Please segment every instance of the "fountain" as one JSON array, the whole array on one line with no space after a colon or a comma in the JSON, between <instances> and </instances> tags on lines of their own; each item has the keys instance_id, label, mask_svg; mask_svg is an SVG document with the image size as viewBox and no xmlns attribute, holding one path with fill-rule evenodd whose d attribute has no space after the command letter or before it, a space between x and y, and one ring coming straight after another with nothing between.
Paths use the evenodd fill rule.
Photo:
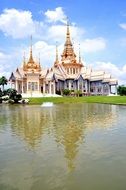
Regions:
<instances>
[{"instance_id":1,"label":"fountain","mask_svg":"<svg viewBox=\"0 0 126 190\"><path fill-rule=\"evenodd\" d=\"M53 106L53 102L45 102L40 106L43 107L52 107Z\"/></svg>"}]
</instances>

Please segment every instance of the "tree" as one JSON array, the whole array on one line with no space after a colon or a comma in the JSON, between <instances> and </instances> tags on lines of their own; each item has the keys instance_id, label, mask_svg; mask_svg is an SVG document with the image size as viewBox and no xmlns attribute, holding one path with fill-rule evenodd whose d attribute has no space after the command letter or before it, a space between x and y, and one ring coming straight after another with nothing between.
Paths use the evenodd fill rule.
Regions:
<instances>
[{"instance_id":1,"label":"tree","mask_svg":"<svg viewBox=\"0 0 126 190\"><path fill-rule=\"evenodd\" d=\"M2 91L0 87L0 97L2 97Z\"/></svg>"},{"instance_id":2,"label":"tree","mask_svg":"<svg viewBox=\"0 0 126 190\"><path fill-rule=\"evenodd\" d=\"M4 85L8 85L7 84L8 81L5 76L2 76L0 79L0 84L2 87L4 92Z\"/></svg>"},{"instance_id":3,"label":"tree","mask_svg":"<svg viewBox=\"0 0 126 190\"><path fill-rule=\"evenodd\" d=\"M7 95L8 95L10 100L12 100L16 103L18 103L18 100L19 102L22 98L21 94L18 94L16 90L14 89L9 88L8 90L7 88Z\"/></svg>"},{"instance_id":4,"label":"tree","mask_svg":"<svg viewBox=\"0 0 126 190\"><path fill-rule=\"evenodd\" d=\"M122 86L119 86L117 90L118 94L122 96L125 95L126 95L126 88L123 84Z\"/></svg>"},{"instance_id":5,"label":"tree","mask_svg":"<svg viewBox=\"0 0 126 190\"><path fill-rule=\"evenodd\" d=\"M70 95L70 90L68 89L64 89L63 91L63 95L67 95L65 96Z\"/></svg>"},{"instance_id":6,"label":"tree","mask_svg":"<svg viewBox=\"0 0 126 190\"><path fill-rule=\"evenodd\" d=\"M76 96L79 96L77 97L82 96L82 91L80 90L76 90L75 92Z\"/></svg>"}]
</instances>

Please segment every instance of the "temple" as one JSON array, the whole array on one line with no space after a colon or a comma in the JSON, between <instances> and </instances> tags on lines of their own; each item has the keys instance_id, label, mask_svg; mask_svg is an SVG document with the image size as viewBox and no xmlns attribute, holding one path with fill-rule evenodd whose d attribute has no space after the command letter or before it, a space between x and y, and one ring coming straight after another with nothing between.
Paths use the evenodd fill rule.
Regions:
<instances>
[{"instance_id":1,"label":"temple","mask_svg":"<svg viewBox=\"0 0 126 190\"><path fill-rule=\"evenodd\" d=\"M79 58L77 59L72 42L71 43L70 30L69 23L67 22L66 40L64 45L64 49L61 56L61 59L59 59L58 54L58 48L56 45L56 57L54 63L50 69L43 69L41 66L40 61L35 61L33 57L32 42L31 38L31 43L29 59L27 62L24 56L22 67L17 68L15 72L12 72L9 80L12 88L15 88L19 93L24 94L30 96L41 96L47 94L58 94L62 95L64 90L65 89L69 89L74 95L74 92L79 90L83 95L108 95L112 93L111 88L112 90L114 86L114 91L116 95L118 81L110 76L112 75L102 71L94 71L90 68L84 65L81 59L80 50L79 53Z\"/></svg>"}]
</instances>

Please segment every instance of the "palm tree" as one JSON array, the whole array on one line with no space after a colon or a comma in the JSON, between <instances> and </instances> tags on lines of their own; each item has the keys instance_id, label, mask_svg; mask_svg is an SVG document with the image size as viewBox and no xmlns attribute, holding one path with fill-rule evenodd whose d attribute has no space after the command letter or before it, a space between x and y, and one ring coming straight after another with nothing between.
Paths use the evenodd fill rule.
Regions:
<instances>
[{"instance_id":1,"label":"palm tree","mask_svg":"<svg viewBox=\"0 0 126 190\"><path fill-rule=\"evenodd\" d=\"M0 84L2 87L4 91L4 85L7 85L8 80L7 80L5 76L2 76L0 79Z\"/></svg>"}]
</instances>

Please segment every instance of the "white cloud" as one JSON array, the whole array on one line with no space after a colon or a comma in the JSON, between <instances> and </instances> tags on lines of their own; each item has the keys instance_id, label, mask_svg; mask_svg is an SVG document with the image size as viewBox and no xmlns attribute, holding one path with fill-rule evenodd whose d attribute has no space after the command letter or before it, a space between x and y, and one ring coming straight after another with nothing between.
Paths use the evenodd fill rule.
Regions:
<instances>
[{"instance_id":1,"label":"white cloud","mask_svg":"<svg viewBox=\"0 0 126 190\"><path fill-rule=\"evenodd\" d=\"M66 23L66 18L67 18L62 8L63 7L58 7L54 10L48 10L45 12L45 16L46 16L48 22L54 22L54 23L59 21L63 23Z\"/></svg>"},{"instance_id":2,"label":"white cloud","mask_svg":"<svg viewBox=\"0 0 126 190\"><path fill-rule=\"evenodd\" d=\"M59 60L64 47L65 40L66 34L66 25L62 24L66 22L66 16L61 7L58 7L54 10L49 10L44 13L46 17L50 23L44 22L38 22L37 20L33 20L31 11L25 11L13 9L5 9L0 16L0 30L4 32L5 35L10 36L14 38L24 38L30 36L32 33L34 38L38 37L38 41L33 44L33 55L38 58L40 52L41 63L43 68L51 67L55 60L55 44L58 40L59 50ZM93 52L95 53L106 48L106 41L103 37L99 37L92 39L85 39L85 29L79 27L74 24L73 23L70 27L71 40L75 42L74 43L75 53L78 54L78 44L81 43L81 53L83 57L83 52L89 52L89 53ZM4 53L0 52L0 73L8 76L16 67L20 67L23 55L23 51L26 50L26 57L29 57L29 48L24 46L23 49L17 45L17 47L13 49L9 55L5 55ZM60 21L60 24L57 22Z\"/></svg>"},{"instance_id":3,"label":"white cloud","mask_svg":"<svg viewBox=\"0 0 126 190\"><path fill-rule=\"evenodd\" d=\"M40 40L46 41L50 43L50 42L55 44L56 40L60 44L64 44L65 40L66 30L66 25L62 24L57 24L54 22L58 21L65 22L66 16L62 8L63 7L58 7L54 10L49 10L45 12L45 16L50 20L51 24L48 25L47 23L37 21L32 19L32 14L30 11L26 11L13 9L5 9L1 15L0 16L0 29L5 35L10 36L14 38L24 38L29 36L32 34L36 39L36 37ZM70 26L71 40L75 42L78 41L77 43L81 43L82 50L85 52L97 52L97 51L105 49L106 45L106 41L102 38L99 37L94 39L84 39L84 36L85 32L84 28L77 27L74 23Z\"/></svg>"},{"instance_id":4,"label":"white cloud","mask_svg":"<svg viewBox=\"0 0 126 190\"><path fill-rule=\"evenodd\" d=\"M32 34L34 35L38 29L38 28L42 26L42 23L36 22L38 21L33 21L32 17L32 13L29 11L25 11L13 9L5 9L1 15L0 16L0 29L6 36L10 36L14 38L22 38L30 36Z\"/></svg>"},{"instance_id":5,"label":"white cloud","mask_svg":"<svg viewBox=\"0 0 126 190\"><path fill-rule=\"evenodd\" d=\"M123 29L126 30L126 23L123 23L121 24L118 25Z\"/></svg>"},{"instance_id":6,"label":"white cloud","mask_svg":"<svg viewBox=\"0 0 126 190\"><path fill-rule=\"evenodd\" d=\"M10 73L10 71L11 65L10 64L11 56L2 52L0 52L0 77L3 76L9 77Z\"/></svg>"},{"instance_id":7,"label":"white cloud","mask_svg":"<svg viewBox=\"0 0 126 190\"><path fill-rule=\"evenodd\" d=\"M99 37L99 38L90 39L86 39L81 42L81 46L83 51L86 52L96 52L102 50L104 50L106 47L106 42L104 38Z\"/></svg>"},{"instance_id":8,"label":"white cloud","mask_svg":"<svg viewBox=\"0 0 126 190\"><path fill-rule=\"evenodd\" d=\"M66 29L67 29L65 25L53 25L49 27L47 31L47 33L48 39L52 41L53 43L57 41L60 43L64 43L65 42L66 34ZM81 28L74 26L70 26L70 30L71 40L74 41L74 39L79 40L77 41L81 41L82 37L83 39L83 35L85 32L85 30Z\"/></svg>"},{"instance_id":9,"label":"white cloud","mask_svg":"<svg viewBox=\"0 0 126 190\"><path fill-rule=\"evenodd\" d=\"M116 65L110 62L101 62L97 61L99 62L95 62L92 64L93 68L98 70L102 70L106 71L106 72L111 74L112 77L116 78L119 82L119 84L126 84L126 64L121 68L120 68Z\"/></svg>"},{"instance_id":10,"label":"white cloud","mask_svg":"<svg viewBox=\"0 0 126 190\"><path fill-rule=\"evenodd\" d=\"M55 45L51 45L47 43L44 41L39 41L35 43L33 47L33 51L35 55L38 55L40 52L40 58L41 64L43 68L47 68L52 67L55 60Z\"/></svg>"}]
</instances>

